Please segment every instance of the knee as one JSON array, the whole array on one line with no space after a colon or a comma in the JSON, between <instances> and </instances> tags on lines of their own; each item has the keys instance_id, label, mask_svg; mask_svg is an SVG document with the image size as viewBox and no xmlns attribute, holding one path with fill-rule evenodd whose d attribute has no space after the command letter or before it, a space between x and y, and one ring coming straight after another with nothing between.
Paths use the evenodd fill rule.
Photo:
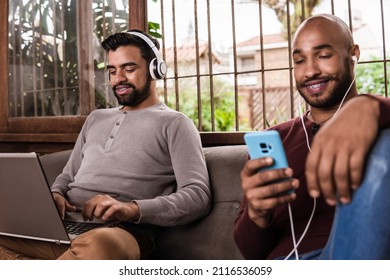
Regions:
<instances>
[{"instance_id":1,"label":"knee","mask_svg":"<svg viewBox=\"0 0 390 280\"><path fill-rule=\"evenodd\" d=\"M92 245L93 246L106 246L114 249L118 246L117 242L118 243L117 239L111 231L107 228L102 228L91 231L86 235L81 236L77 239L75 240L79 241L83 239L86 239L88 243Z\"/></svg>"},{"instance_id":2,"label":"knee","mask_svg":"<svg viewBox=\"0 0 390 280\"><path fill-rule=\"evenodd\" d=\"M118 228L100 228L98 229L92 230L84 234L73 240L70 250L73 254L78 255L76 258L87 259L140 259L140 252L137 241L135 239L130 233Z\"/></svg>"},{"instance_id":3,"label":"knee","mask_svg":"<svg viewBox=\"0 0 390 280\"><path fill-rule=\"evenodd\" d=\"M381 131L380 132L373 148L372 154L379 156L389 161L390 149L389 150L390 142L390 128L388 128Z\"/></svg>"}]
</instances>

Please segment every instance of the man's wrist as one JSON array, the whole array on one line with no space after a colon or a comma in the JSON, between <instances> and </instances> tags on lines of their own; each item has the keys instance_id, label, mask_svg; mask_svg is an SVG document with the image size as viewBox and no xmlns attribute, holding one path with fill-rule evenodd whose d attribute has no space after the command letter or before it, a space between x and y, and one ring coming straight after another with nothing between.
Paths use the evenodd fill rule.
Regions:
<instances>
[{"instance_id":1,"label":"man's wrist","mask_svg":"<svg viewBox=\"0 0 390 280\"><path fill-rule=\"evenodd\" d=\"M129 203L130 211L130 216L131 214L130 220L134 221L134 222L138 223L141 217L139 205L134 201L133 201Z\"/></svg>"}]
</instances>

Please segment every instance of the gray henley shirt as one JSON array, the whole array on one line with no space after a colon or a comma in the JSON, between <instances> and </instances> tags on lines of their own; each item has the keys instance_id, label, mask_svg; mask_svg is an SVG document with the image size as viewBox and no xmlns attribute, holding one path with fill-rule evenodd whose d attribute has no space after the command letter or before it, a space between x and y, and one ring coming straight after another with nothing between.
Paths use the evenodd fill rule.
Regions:
<instances>
[{"instance_id":1,"label":"gray henley shirt","mask_svg":"<svg viewBox=\"0 0 390 280\"><path fill-rule=\"evenodd\" d=\"M201 144L199 133L191 120L182 113L172 110L162 102L149 108L133 111L122 111L118 108L94 110L86 119L69 160L62 172L56 179L52 187L52 192L58 192L65 196L72 205L82 208L84 202L98 194L107 194L120 201L126 202L134 201L139 205L141 216L137 223L162 226L170 226L188 223L207 214L210 209L210 194L209 179Z\"/></svg>"}]
</instances>

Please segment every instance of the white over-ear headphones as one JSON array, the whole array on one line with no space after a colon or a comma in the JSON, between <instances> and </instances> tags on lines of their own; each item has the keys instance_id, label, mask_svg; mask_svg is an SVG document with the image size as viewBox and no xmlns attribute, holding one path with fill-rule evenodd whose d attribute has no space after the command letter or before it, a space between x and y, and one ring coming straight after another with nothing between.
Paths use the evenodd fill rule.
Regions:
<instances>
[{"instance_id":1,"label":"white over-ear headphones","mask_svg":"<svg viewBox=\"0 0 390 280\"><path fill-rule=\"evenodd\" d=\"M126 33L136 36L142 39L147 43L154 53L155 54L155 58L151 60L150 64L149 65L149 72L151 76L154 80L159 79L161 79L166 75L167 71L167 67L161 56L159 51L154 43L145 35L139 32L135 31L127 31Z\"/></svg>"}]
</instances>

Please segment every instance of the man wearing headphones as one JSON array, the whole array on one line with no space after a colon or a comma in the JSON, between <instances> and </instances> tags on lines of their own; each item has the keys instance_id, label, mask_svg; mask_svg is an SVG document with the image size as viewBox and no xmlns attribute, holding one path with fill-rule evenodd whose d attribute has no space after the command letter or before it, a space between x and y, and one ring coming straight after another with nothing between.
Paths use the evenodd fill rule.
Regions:
<instances>
[{"instance_id":1,"label":"man wearing headphones","mask_svg":"<svg viewBox=\"0 0 390 280\"><path fill-rule=\"evenodd\" d=\"M239 214L235 223L234 239L246 259L390 259L390 212L388 208L390 201L390 161L390 99L371 95L358 94L356 86L354 69L360 55L359 46L354 44L351 32L346 24L335 16L323 14L311 17L303 22L294 36L293 46L294 75L299 93L310 106L310 110L301 116L271 128L278 131L281 136L290 168L271 170L261 170L265 167L272 165L273 158L265 158L248 160L241 173L242 185L244 195ZM289 178L277 183L268 183L280 178Z\"/></svg>"},{"instance_id":2,"label":"man wearing headphones","mask_svg":"<svg viewBox=\"0 0 390 280\"><path fill-rule=\"evenodd\" d=\"M0 248L20 258L55 259L147 259L154 246L154 239L160 226L171 226L188 223L207 214L210 209L210 195L209 180L199 134L192 121L183 114L170 109L160 101L156 89L156 79L162 79L166 73L166 66L158 51L159 45L157 40L142 32L134 30L111 35L101 43L108 56L107 68L111 85L120 107L116 108L95 110L87 118L67 164L52 186L52 192L60 213L64 217L67 212L81 211L85 220L99 219L116 221L116 226L93 229L74 238L70 245L58 245L53 243L5 237L0 238Z\"/></svg>"}]
</instances>

